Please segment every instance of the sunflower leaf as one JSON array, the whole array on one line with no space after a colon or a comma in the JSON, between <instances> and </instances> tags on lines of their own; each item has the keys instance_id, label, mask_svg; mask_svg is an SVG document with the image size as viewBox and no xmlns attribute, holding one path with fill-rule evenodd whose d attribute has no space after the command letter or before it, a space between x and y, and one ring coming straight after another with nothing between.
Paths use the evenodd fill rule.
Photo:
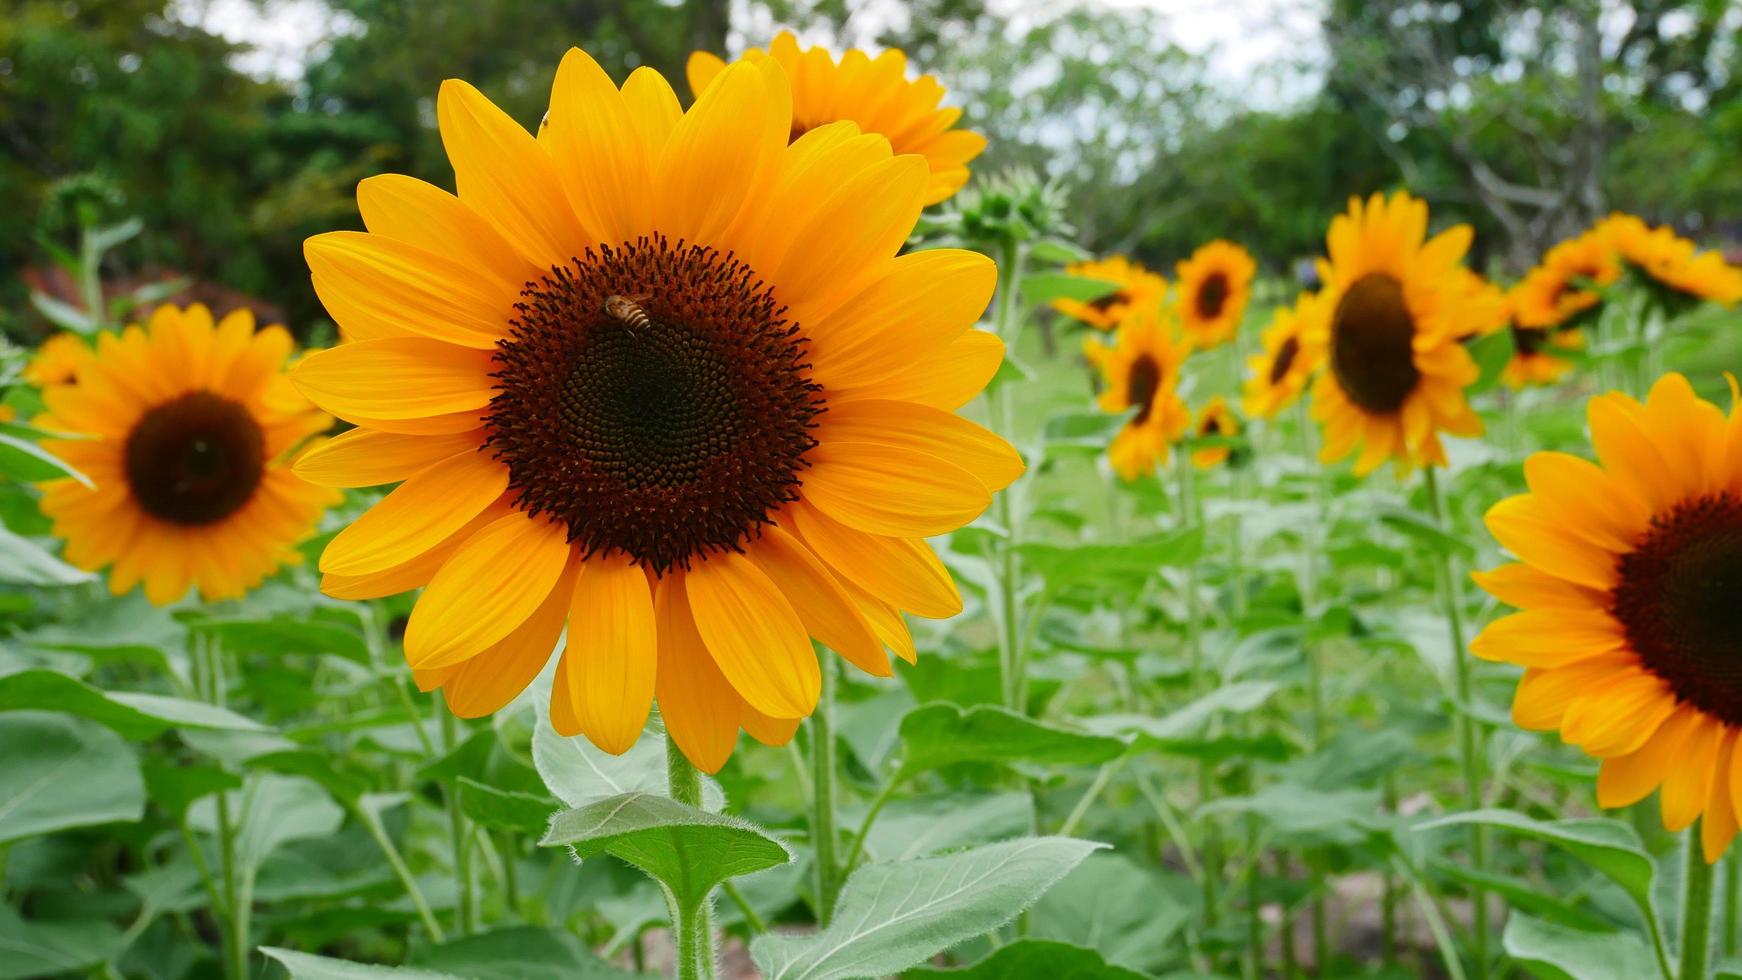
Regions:
<instances>
[{"instance_id":1,"label":"sunflower leaf","mask_svg":"<svg viewBox=\"0 0 1742 980\"><path fill-rule=\"evenodd\" d=\"M0 743L8 750L0 755L0 786L6 787L6 803L0 810L0 843L76 827L140 820L145 811L146 793L139 763L132 749L114 732L89 720L50 712L25 711L0 714Z\"/></svg>"},{"instance_id":2,"label":"sunflower leaf","mask_svg":"<svg viewBox=\"0 0 1742 980\"><path fill-rule=\"evenodd\" d=\"M1056 299L1064 299L1088 302L1108 295L1119 289L1119 283L1101 279L1082 277L1059 273L1026 276L1021 281L1021 291L1024 299L1031 305L1041 305Z\"/></svg>"},{"instance_id":3,"label":"sunflower leaf","mask_svg":"<svg viewBox=\"0 0 1742 980\"><path fill-rule=\"evenodd\" d=\"M1636 935L1610 931L1592 932L1548 923L1527 915L1515 913L1509 916L1502 938L1503 946L1509 956L1533 975L1544 980L1629 980L1657 975L1658 967L1649 948Z\"/></svg>"},{"instance_id":4,"label":"sunflower leaf","mask_svg":"<svg viewBox=\"0 0 1742 980\"><path fill-rule=\"evenodd\" d=\"M903 747L900 779L958 763L1069 765L1098 765L1121 755L1127 748L1124 739L1041 722L994 705L979 705L966 709L949 702L933 702L910 711L901 721L900 734Z\"/></svg>"},{"instance_id":5,"label":"sunflower leaf","mask_svg":"<svg viewBox=\"0 0 1742 980\"><path fill-rule=\"evenodd\" d=\"M81 716L102 723L126 738L148 740L174 728L219 729L265 732L266 727L234 712L202 702L152 694L102 691L66 674L46 669L30 669L0 676L0 711L23 709L53 710Z\"/></svg>"}]
</instances>

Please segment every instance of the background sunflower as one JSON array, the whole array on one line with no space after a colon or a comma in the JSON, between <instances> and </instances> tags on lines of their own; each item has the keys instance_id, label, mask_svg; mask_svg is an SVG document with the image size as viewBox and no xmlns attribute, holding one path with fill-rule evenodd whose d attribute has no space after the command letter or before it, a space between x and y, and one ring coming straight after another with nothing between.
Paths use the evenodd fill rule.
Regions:
<instances>
[{"instance_id":1,"label":"background sunflower","mask_svg":"<svg viewBox=\"0 0 1742 980\"><path fill-rule=\"evenodd\" d=\"M1206 349L1232 340L1245 312L1256 270L1256 264L1249 253L1238 244L1218 239L1202 245L1177 266L1176 312L1183 331L1197 347Z\"/></svg>"},{"instance_id":2,"label":"background sunflower","mask_svg":"<svg viewBox=\"0 0 1742 980\"><path fill-rule=\"evenodd\" d=\"M1137 261L1121 255L1114 255L1106 258L1072 263L1066 266L1065 274L1080 278L1105 281L1117 284L1117 288L1105 295L1089 301L1060 298L1052 302L1052 308L1065 315L1100 330L1113 330L1133 312L1160 306L1169 289L1166 280Z\"/></svg>"},{"instance_id":3,"label":"background sunflower","mask_svg":"<svg viewBox=\"0 0 1742 980\"><path fill-rule=\"evenodd\" d=\"M1108 446L1108 460L1119 477L1129 482L1150 473L1168 460L1171 446L1191 425L1192 414L1177 392L1180 368L1190 351L1189 343L1180 338L1171 319L1157 308L1145 307L1133 311L1120 325L1110 346L1093 337L1084 342L1084 355L1099 372L1104 385L1097 400L1102 410L1111 413L1134 412Z\"/></svg>"}]
</instances>

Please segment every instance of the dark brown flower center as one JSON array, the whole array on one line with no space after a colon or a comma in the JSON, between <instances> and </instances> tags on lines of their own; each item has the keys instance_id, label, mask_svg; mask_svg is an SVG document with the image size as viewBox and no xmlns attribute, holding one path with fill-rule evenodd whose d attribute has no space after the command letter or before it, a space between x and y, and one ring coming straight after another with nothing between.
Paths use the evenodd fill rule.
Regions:
<instances>
[{"instance_id":1,"label":"dark brown flower center","mask_svg":"<svg viewBox=\"0 0 1742 980\"><path fill-rule=\"evenodd\" d=\"M1154 358L1147 354L1140 354L1129 365L1127 379L1128 404L1137 407L1138 411L1133 420L1134 424L1143 424L1151 414L1162 379L1162 372Z\"/></svg>"},{"instance_id":2,"label":"dark brown flower center","mask_svg":"<svg viewBox=\"0 0 1742 980\"><path fill-rule=\"evenodd\" d=\"M824 404L804 358L805 342L768 287L732 255L657 238L588 252L524 289L508 339L498 345L497 395L491 400L488 446L507 467L522 510L558 522L588 554L618 550L659 574L710 552L739 549L782 504L795 499L807 452L817 444L810 431Z\"/></svg>"},{"instance_id":3,"label":"dark brown flower center","mask_svg":"<svg viewBox=\"0 0 1742 980\"><path fill-rule=\"evenodd\" d=\"M1392 414L1398 412L1421 378L1413 359L1414 320L1406 304L1401 284L1389 275L1372 272L1349 286L1335 310L1331 330L1331 367L1341 389L1354 405L1370 414Z\"/></svg>"},{"instance_id":4,"label":"dark brown flower center","mask_svg":"<svg viewBox=\"0 0 1742 980\"><path fill-rule=\"evenodd\" d=\"M146 512L161 520L189 527L221 522L249 502L263 475L265 464L265 439L262 429L243 405L207 391L195 391L146 411L127 438L124 454L125 475L133 496Z\"/></svg>"},{"instance_id":5,"label":"dark brown flower center","mask_svg":"<svg viewBox=\"0 0 1742 980\"><path fill-rule=\"evenodd\" d=\"M1118 306L1129 304L1129 294L1124 290L1115 290L1115 291L1089 301L1087 305L1099 312L1106 313Z\"/></svg>"},{"instance_id":6,"label":"dark brown flower center","mask_svg":"<svg viewBox=\"0 0 1742 980\"><path fill-rule=\"evenodd\" d=\"M1300 352L1300 343L1297 337L1291 336L1286 338L1278 348L1270 370L1268 381L1271 385L1277 384L1286 376Z\"/></svg>"},{"instance_id":7,"label":"dark brown flower center","mask_svg":"<svg viewBox=\"0 0 1742 980\"><path fill-rule=\"evenodd\" d=\"M1515 325L1512 328L1512 336L1516 353L1527 356L1534 355L1540 352L1547 342L1548 334L1546 329L1523 328Z\"/></svg>"},{"instance_id":8,"label":"dark brown flower center","mask_svg":"<svg viewBox=\"0 0 1742 980\"><path fill-rule=\"evenodd\" d=\"M1612 592L1612 612L1646 668L1666 681L1678 699L1733 726L1742 724L1742 494L1721 493L1690 500L1659 516L1634 551L1620 558L1619 583Z\"/></svg>"},{"instance_id":9,"label":"dark brown flower center","mask_svg":"<svg viewBox=\"0 0 1742 980\"><path fill-rule=\"evenodd\" d=\"M1201 319L1212 320L1220 316L1230 293L1229 281L1224 273L1215 272L1205 279L1198 289L1195 298L1196 311Z\"/></svg>"},{"instance_id":10,"label":"dark brown flower center","mask_svg":"<svg viewBox=\"0 0 1742 980\"><path fill-rule=\"evenodd\" d=\"M1202 423L1200 429L1200 434L1208 436L1219 435L1222 431L1222 426L1219 417L1212 415L1205 418Z\"/></svg>"}]
</instances>

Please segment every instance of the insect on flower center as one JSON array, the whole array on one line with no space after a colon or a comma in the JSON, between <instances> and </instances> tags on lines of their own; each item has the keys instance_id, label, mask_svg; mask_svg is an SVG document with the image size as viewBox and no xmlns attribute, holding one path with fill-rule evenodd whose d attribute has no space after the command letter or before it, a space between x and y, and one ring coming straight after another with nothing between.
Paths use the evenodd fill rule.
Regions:
<instances>
[{"instance_id":1,"label":"insect on flower center","mask_svg":"<svg viewBox=\"0 0 1742 980\"><path fill-rule=\"evenodd\" d=\"M265 435L245 406L208 391L194 391L148 410L127 436L124 454L124 470L131 493L146 512L169 523L196 526L220 522L244 506L251 498L262 477L265 463Z\"/></svg>"},{"instance_id":2,"label":"insect on flower center","mask_svg":"<svg viewBox=\"0 0 1742 980\"><path fill-rule=\"evenodd\" d=\"M1162 380L1162 372L1154 358L1147 354L1140 354L1132 361L1128 369L1127 380L1127 402L1139 410L1133 420L1133 424L1142 425L1151 413Z\"/></svg>"},{"instance_id":3,"label":"insect on flower center","mask_svg":"<svg viewBox=\"0 0 1742 980\"><path fill-rule=\"evenodd\" d=\"M806 453L817 444L810 431L823 406L818 387L809 380L802 335L766 286L741 261L711 249L657 238L588 252L524 289L510 333L496 354L498 385L490 406L488 446L507 467L522 510L562 524L588 554L616 550L660 574L710 552L739 549L783 503L796 499Z\"/></svg>"},{"instance_id":4,"label":"insect on flower center","mask_svg":"<svg viewBox=\"0 0 1742 980\"><path fill-rule=\"evenodd\" d=\"M1398 279L1382 273L1371 273L1357 280L1346 290L1334 313L1331 330L1331 367L1338 383L1350 401L1369 414L1392 414L1398 412L1421 378L1412 356L1415 325Z\"/></svg>"},{"instance_id":5,"label":"insect on flower center","mask_svg":"<svg viewBox=\"0 0 1742 980\"><path fill-rule=\"evenodd\" d=\"M1285 339L1278 348L1272 364L1268 379L1269 384L1274 385L1280 382L1289 372L1300 351L1300 343L1297 337L1292 336Z\"/></svg>"},{"instance_id":6,"label":"insect on flower center","mask_svg":"<svg viewBox=\"0 0 1742 980\"><path fill-rule=\"evenodd\" d=\"M1220 316L1231 291L1226 274L1217 271L1206 278L1197 291L1194 303L1199 317L1206 320L1212 320Z\"/></svg>"},{"instance_id":7,"label":"insect on flower center","mask_svg":"<svg viewBox=\"0 0 1742 980\"><path fill-rule=\"evenodd\" d=\"M1612 592L1612 610L1645 667L1665 680L1679 699L1734 726L1742 723L1742 593L1742 494L1718 493L1688 501L1653 519L1652 527L1635 550L1620 559L1620 582Z\"/></svg>"}]
</instances>

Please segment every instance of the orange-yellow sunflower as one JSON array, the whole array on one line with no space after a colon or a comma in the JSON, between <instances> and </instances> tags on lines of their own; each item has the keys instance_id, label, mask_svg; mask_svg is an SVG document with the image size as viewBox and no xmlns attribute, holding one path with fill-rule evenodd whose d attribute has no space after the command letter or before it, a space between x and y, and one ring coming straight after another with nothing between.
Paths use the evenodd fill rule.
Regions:
<instances>
[{"instance_id":1,"label":"orange-yellow sunflower","mask_svg":"<svg viewBox=\"0 0 1742 980\"><path fill-rule=\"evenodd\" d=\"M1303 329L1315 316L1312 305L1323 301L1317 292L1302 292L1292 306L1278 307L1274 313L1271 324L1260 334L1261 352L1248 358L1249 375L1245 383L1242 407L1248 416L1272 418L1299 398L1319 365L1303 341Z\"/></svg>"},{"instance_id":2,"label":"orange-yellow sunflower","mask_svg":"<svg viewBox=\"0 0 1742 980\"><path fill-rule=\"evenodd\" d=\"M823 47L802 48L791 31L780 31L765 51L751 48L741 58L751 62L770 59L779 63L789 79L792 105L790 139L794 141L810 130L837 121L853 122L861 132L885 136L897 154L916 154L924 158L930 171L923 202L928 205L942 202L956 193L969 179L968 163L985 150L986 138L975 132L954 128L963 113L960 108L939 106L946 90L934 76L926 75L911 81L906 76L908 61L902 50L889 49L874 57L860 49L848 50L838 61ZM711 52L697 51L690 56L686 71L692 92L698 99L725 68L725 61Z\"/></svg>"},{"instance_id":3,"label":"orange-yellow sunflower","mask_svg":"<svg viewBox=\"0 0 1742 980\"><path fill-rule=\"evenodd\" d=\"M1066 267L1066 273L1072 276L1115 283L1118 288L1089 302L1063 298L1054 300L1051 305L1058 312L1101 330L1113 330L1134 310L1159 306L1167 293L1166 280L1136 261L1119 254L1103 259L1072 263Z\"/></svg>"},{"instance_id":4,"label":"orange-yellow sunflower","mask_svg":"<svg viewBox=\"0 0 1742 980\"><path fill-rule=\"evenodd\" d=\"M308 357L292 375L310 399L359 427L299 459L297 472L325 486L400 485L331 542L319 562L328 594L359 599L424 587L405 632L405 655L425 690L440 685L458 715L495 712L530 684L569 624L550 707L554 726L617 754L634 745L655 700L674 741L699 768L716 772L732 753L740 726L764 742L783 743L816 704L821 676L812 637L871 674L891 674L886 648L911 661L915 648L900 613L948 618L962 607L952 578L924 540L970 523L1024 467L1017 453L995 434L954 415L997 371L1003 345L973 327L995 288L996 268L982 255L950 248L897 255L918 220L931 180L926 161L847 121L817 126L789 144L793 107L782 62L759 58L727 66L687 112L658 72L640 68L619 89L587 54L571 49L556 73L547 124L536 139L464 81L443 83L436 110L459 196L406 176L374 176L358 188L367 232L318 235L305 248L319 297L354 342Z\"/></svg>"},{"instance_id":5,"label":"orange-yellow sunflower","mask_svg":"<svg viewBox=\"0 0 1742 980\"><path fill-rule=\"evenodd\" d=\"M1234 243L1218 239L1202 245L1187 259L1177 264L1177 314L1184 333L1200 348L1213 347L1233 339L1244 314L1256 269L1255 261L1244 248Z\"/></svg>"},{"instance_id":6,"label":"orange-yellow sunflower","mask_svg":"<svg viewBox=\"0 0 1742 980\"><path fill-rule=\"evenodd\" d=\"M1523 610L1492 622L1470 646L1476 656L1521 665L1526 670L1514 698L1513 717L1522 728L1559 731L1563 740L1602 760L1596 795L1604 807L1628 806L1660 787L1664 826L1677 832L1704 814L1702 833L1706 860L1715 862L1735 835L1742 806L1742 668L1737 598L1742 584L1742 410L1728 413L1697 397L1684 377L1673 373L1657 381L1644 405L1619 392L1595 397L1587 408L1598 463L1562 453L1536 453L1524 466L1530 492L1498 503L1487 515L1488 528L1520 560L1475 578L1500 601Z\"/></svg>"},{"instance_id":7,"label":"orange-yellow sunflower","mask_svg":"<svg viewBox=\"0 0 1742 980\"><path fill-rule=\"evenodd\" d=\"M1501 373L1501 381L1514 390L1530 386L1554 385L1564 379L1575 368L1571 361L1554 355L1553 351L1568 351L1581 349L1586 343L1583 328L1566 326L1529 327L1521 325L1520 292L1525 286L1521 283L1506 295L1506 327L1510 334L1513 353Z\"/></svg>"},{"instance_id":8,"label":"orange-yellow sunflower","mask_svg":"<svg viewBox=\"0 0 1742 980\"><path fill-rule=\"evenodd\" d=\"M92 360L92 351L89 343L81 336L66 331L50 337L41 344L22 374L26 381L39 387L68 383L75 380L80 370Z\"/></svg>"},{"instance_id":9,"label":"orange-yellow sunflower","mask_svg":"<svg viewBox=\"0 0 1742 980\"><path fill-rule=\"evenodd\" d=\"M1571 326L1590 315L1602 302L1602 294L1591 286L1609 286L1620 278L1622 270L1618 254L1603 235L1589 232L1551 247L1539 265L1529 271L1509 294L1518 328L1541 330Z\"/></svg>"},{"instance_id":10,"label":"orange-yellow sunflower","mask_svg":"<svg viewBox=\"0 0 1742 980\"><path fill-rule=\"evenodd\" d=\"M294 342L281 326L255 330L252 313L239 309L216 324L204 306L160 307L145 326L99 336L96 349L72 383L48 386L42 394L48 410L36 419L37 427L78 438L45 441L44 446L90 478L95 489L69 478L43 482L41 506L65 544L65 559L88 571L110 566L109 587L118 595L142 583L148 600L161 605L179 599L193 584L207 600L239 597L280 566L301 560L296 548L339 495L294 476L285 457L332 422L293 389L283 371Z\"/></svg>"},{"instance_id":11,"label":"orange-yellow sunflower","mask_svg":"<svg viewBox=\"0 0 1742 980\"><path fill-rule=\"evenodd\" d=\"M1214 396L1201 409L1195 422L1195 434L1200 437L1232 437L1239 433L1239 424L1223 396ZM1194 466L1201 469L1211 469L1227 461L1231 454L1231 447L1223 445L1204 447L1193 451L1190 458Z\"/></svg>"},{"instance_id":12,"label":"orange-yellow sunflower","mask_svg":"<svg viewBox=\"0 0 1742 980\"><path fill-rule=\"evenodd\" d=\"M1325 427L1321 461L1334 462L1360 449L1354 472L1364 476L1390 458L1404 468L1445 463L1439 432L1468 437L1481 434L1481 421L1465 400L1464 389L1478 378L1479 369L1459 339L1495 329L1504 313L1499 290L1469 275L1461 263L1472 239L1470 226L1460 225L1427 239L1428 211L1425 203L1400 191L1389 199L1377 194L1365 202L1352 198L1349 211L1333 220L1327 238L1329 258L1318 263L1323 289L1303 343L1327 365L1314 386L1312 414Z\"/></svg>"},{"instance_id":13,"label":"orange-yellow sunflower","mask_svg":"<svg viewBox=\"0 0 1742 980\"><path fill-rule=\"evenodd\" d=\"M1086 341L1083 348L1090 363L1099 370L1104 385L1098 399L1100 407L1111 414L1137 410L1116 435L1109 448L1109 460L1115 472L1125 481L1134 481L1168 460L1171 445L1191 426L1192 414L1176 391L1181 368L1190 346L1177 336L1177 328L1158 308L1145 307L1136 310L1118 327L1112 347L1093 337Z\"/></svg>"},{"instance_id":14,"label":"orange-yellow sunflower","mask_svg":"<svg viewBox=\"0 0 1742 980\"><path fill-rule=\"evenodd\" d=\"M1694 243L1677 235L1667 226L1651 227L1635 215L1615 214L1598 223L1590 233L1616 252L1628 264L1668 291L1689 300L1709 300L1728 307L1742 300L1742 269L1728 264L1722 255L1714 251L1698 252Z\"/></svg>"}]
</instances>

